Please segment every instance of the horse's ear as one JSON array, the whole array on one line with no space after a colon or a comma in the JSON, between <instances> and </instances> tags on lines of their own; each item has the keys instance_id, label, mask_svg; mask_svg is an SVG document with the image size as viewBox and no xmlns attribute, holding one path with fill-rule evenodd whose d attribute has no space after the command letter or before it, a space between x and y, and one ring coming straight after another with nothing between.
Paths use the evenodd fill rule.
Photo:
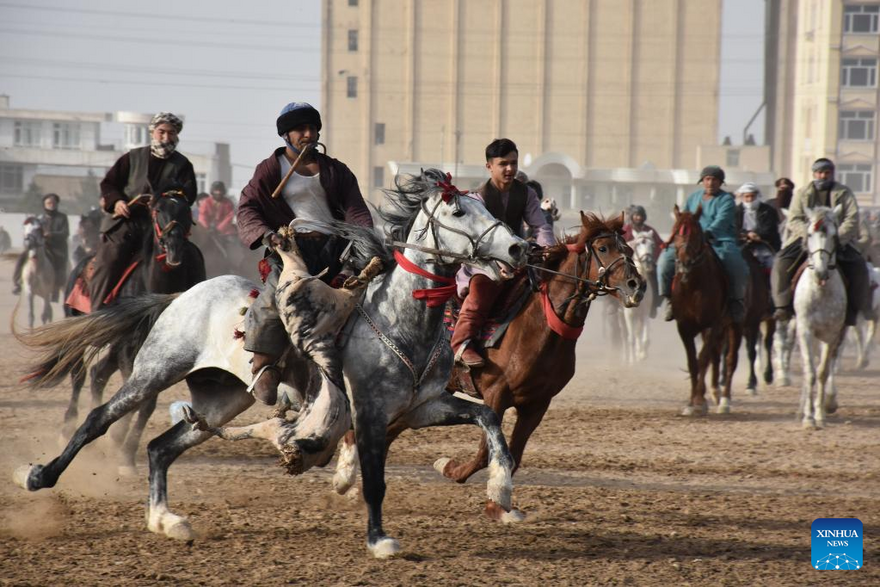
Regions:
<instances>
[{"instance_id":1,"label":"horse's ear","mask_svg":"<svg viewBox=\"0 0 880 587\"><path fill-rule=\"evenodd\" d=\"M694 214L694 219L695 221L699 221L703 211L701 203Z\"/></svg>"},{"instance_id":2,"label":"horse's ear","mask_svg":"<svg viewBox=\"0 0 880 587\"><path fill-rule=\"evenodd\" d=\"M673 210L673 220L677 220L680 215L680 209L678 205L679 204L675 204Z\"/></svg>"},{"instance_id":3,"label":"horse's ear","mask_svg":"<svg viewBox=\"0 0 880 587\"><path fill-rule=\"evenodd\" d=\"M843 218L843 208L842 204L838 204L833 208L833 212L836 218L837 224L838 222L839 225Z\"/></svg>"},{"instance_id":4,"label":"horse's ear","mask_svg":"<svg viewBox=\"0 0 880 587\"><path fill-rule=\"evenodd\" d=\"M587 224L587 217L583 211L581 210L580 212L579 210L581 222L583 226L586 226Z\"/></svg>"},{"instance_id":5,"label":"horse's ear","mask_svg":"<svg viewBox=\"0 0 880 587\"><path fill-rule=\"evenodd\" d=\"M623 227L625 224L626 218L625 211L621 211L620 215L619 216L615 221L616 224L619 224L619 228L615 229L622 232Z\"/></svg>"}]
</instances>

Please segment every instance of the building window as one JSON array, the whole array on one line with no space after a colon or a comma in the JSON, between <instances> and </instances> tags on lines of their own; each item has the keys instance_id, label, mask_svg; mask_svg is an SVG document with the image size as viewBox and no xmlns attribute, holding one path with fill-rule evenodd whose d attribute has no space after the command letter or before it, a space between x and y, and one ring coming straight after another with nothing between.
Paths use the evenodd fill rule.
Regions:
<instances>
[{"instance_id":1,"label":"building window","mask_svg":"<svg viewBox=\"0 0 880 587\"><path fill-rule=\"evenodd\" d=\"M875 134L875 119L876 115L875 111L840 111L839 135L839 139L844 140L874 140Z\"/></svg>"},{"instance_id":2,"label":"building window","mask_svg":"<svg viewBox=\"0 0 880 587\"><path fill-rule=\"evenodd\" d=\"M384 167L380 166L373 167L373 186L379 188L384 187Z\"/></svg>"},{"instance_id":3,"label":"building window","mask_svg":"<svg viewBox=\"0 0 880 587\"><path fill-rule=\"evenodd\" d=\"M348 0L348 6L354 7L358 6L358 0Z\"/></svg>"},{"instance_id":4,"label":"building window","mask_svg":"<svg viewBox=\"0 0 880 587\"><path fill-rule=\"evenodd\" d=\"M206 173L197 173L195 174L197 185L197 193L207 193L207 182Z\"/></svg>"},{"instance_id":5,"label":"building window","mask_svg":"<svg viewBox=\"0 0 880 587\"><path fill-rule=\"evenodd\" d=\"M24 188L23 183L23 167L20 165L12 165L0 164L0 193L13 194L18 194L22 193Z\"/></svg>"},{"instance_id":6,"label":"building window","mask_svg":"<svg viewBox=\"0 0 880 587\"><path fill-rule=\"evenodd\" d=\"M136 147L145 146L150 144L149 130L147 125L127 124L125 128L125 142L127 147Z\"/></svg>"},{"instance_id":7,"label":"building window","mask_svg":"<svg viewBox=\"0 0 880 587\"><path fill-rule=\"evenodd\" d=\"M726 152L726 167L739 167L740 161L740 149L728 149Z\"/></svg>"},{"instance_id":8,"label":"building window","mask_svg":"<svg viewBox=\"0 0 880 587\"><path fill-rule=\"evenodd\" d=\"M878 33L878 15L880 15L880 6L876 5L850 5L844 7L844 32L849 33Z\"/></svg>"},{"instance_id":9,"label":"building window","mask_svg":"<svg viewBox=\"0 0 880 587\"><path fill-rule=\"evenodd\" d=\"M850 188L853 192L860 193L872 192L873 188L873 168L871 164L838 164L836 170L839 181Z\"/></svg>"},{"instance_id":10,"label":"building window","mask_svg":"<svg viewBox=\"0 0 880 587\"><path fill-rule=\"evenodd\" d=\"M347 98L357 98L357 77L353 76L347 76Z\"/></svg>"},{"instance_id":11,"label":"building window","mask_svg":"<svg viewBox=\"0 0 880 587\"><path fill-rule=\"evenodd\" d=\"M38 147L40 143L40 135L41 123L38 121L15 121L14 126L14 146L21 147Z\"/></svg>"},{"instance_id":12,"label":"building window","mask_svg":"<svg viewBox=\"0 0 880 587\"><path fill-rule=\"evenodd\" d=\"M80 128L79 124L73 123L53 123L53 148L62 149L80 149Z\"/></svg>"},{"instance_id":13,"label":"building window","mask_svg":"<svg viewBox=\"0 0 880 587\"><path fill-rule=\"evenodd\" d=\"M374 139L375 145L380 145L385 143L385 123L375 123Z\"/></svg>"},{"instance_id":14,"label":"building window","mask_svg":"<svg viewBox=\"0 0 880 587\"><path fill-rule=\"evenodd\" d=\"M358 49L358 30L348 30L348 52L356 52Z\"/></svg>"},{"instance_id":15,"label":"building window","mask_svg":"<svg viewBox=\"0 0 880 587\"><path fill-rule=\"evenodd\" d=\"M877 58L851 58L842 60L842 72L841 85L847 87L876 87L877 62Z\"/></svg>"}]
</instances>

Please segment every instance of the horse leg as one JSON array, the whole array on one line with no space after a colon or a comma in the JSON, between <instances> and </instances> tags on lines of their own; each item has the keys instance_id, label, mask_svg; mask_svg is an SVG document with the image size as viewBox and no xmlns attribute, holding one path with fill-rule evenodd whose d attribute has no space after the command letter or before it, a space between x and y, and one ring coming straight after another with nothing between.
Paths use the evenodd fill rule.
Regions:
<instances>
[{"instance_id":1,"label":"horse leg","mask_svg":"<svg viewBox=\"0 0 880 587\"><path fill-rule=\"evenodd\" d=\"M27 295L28 299L29 315L28 313L29 321L29 328L33 330L35 320L34 309L34 295L32 291L28 291Z\"/></svg>"},{"instance_id":2,"label":"horse leg","mask_svg":"<svg viewBox=\"0 0 880 587\"><path fill-rule=\"evenodd\" d=\"M350 430L344 436L340 444L340 449L335 473L332 482L334 491L340 495L346 494L355 484L358 470L358 455L354 430Z\"/></svg>"},{"instance_id":3,"label":"horse leg","mask_svg":"<svg viewBox=\"0 0 880 587\"><path fill-rule=\"evenodd\" d=\"M44 306L43 311L41 316L42 324L46 324L51 322L52 320L53 313L50 300L51 300L51 294L48 294L48 297L44 297Z\"/></svg>"},{"instance_id":4,"label":"horse leg","mask_svg":"<svg viewBox=\"0 0 880 587\"><path fill-rule=\"evenodd\" d=\"M718 402L717 413L722 414L730 413L731 394L732 382L734 374L738 365L739 348L742 341L742 327L736 324L732 324L727 329L725 361L725 374L723 385L722 394Z\"/></svg>"},{"instance_id":5,"label":"horse leg","mask_svg":"<svg viewBox=\"0 0 880 587\"><path fill-rule=\"evenodd\" d=\"M510 440L510 451L514 461L514 473L520 466L527 442L542 420L550 404L550 399L544 402L517 407L517 419Z\"/></svg>"},{"instance_id":6,"label":"horse leg","mask_svg":"<svg viewBox=\"0 0 880 587\"><path fill-rule=\"evenodd\" d=\"M169 467L182 453L212 437L213 432L194 429L188 422L181 421L150 442L147 448L150 469L149 478L149 501L147 513L147 526L150 531L176 539L188 541L194 539L194 533L186 517L174 514L169 510L167 502L167 472ZM231 386L216 386L198 383L188 380L193 402L193 409L203 416L208 425L214 427L223 425L252 405L254 400L245 390L245 385Z\"/></svg>"},{"instance_id":7,"label":"horse leg","mask_svg":"<svg viewBox=\"0 0 880 587\"><path fill-rule=\"evenodd\" d=\"M53 487L61 475L79 451L87 444L106 433L111 424L133 410L149 398L156 395L177 380L182 374L173 372L164 374L166 377L157 377L152 373L133 378L124 384L120 389L107 403L92 410L84 422L77 430L61 454L46 465L34 465L22 467L15 471L14 480L20 485L31 491Z\"/></svg>"},{"instance_id":8,"label":"horse leg","mask_svg":"<svg viewBox=\"0 0 880 587\"><path fill-rule=\"evenodd\" d=\"M72 388L70 400L64 416L64 420L61 435L61 440L64 446L75 431L76 423L78 416L78 404L81 391L85 383L85 371L81 359L71 373L71 384Z\"/></svg>"},{"instance_id":9,"label":"horse leg","mask_svg":"<svg viewBox=\"0 0 880 587\"><path fill-rule=\"evenodd\" d=\"M476 472L485 468L489 465L489 448L485 433L481 438L477 453L470 462L460 463L454 459L444 458L438 459L434 464L434 468L448 478L458 483L463 483ZM506 386L496 391L492 389L484 391L484 405L489 408L497 415L499 422L503 421L504 412L510 405L510 393Z\"/></svg>"},{"instance_id":10,"label":"horse leg","mask_svg":"<svg viewBox=\"0 0 880 587\"><path fill-rule=\"evenodd\" d=\"M802 424L803 428L815 428L815 423L812 410L814 389L816 381L816 371L813 356L813 339L812 335L807 324L803 324L803 327L798 328L798 335L803 367L803 386L801 400L801 407L803 415Z\"/></svg>"},{"instance_id":11,"label":"horse leg","mask_svg":"<svg viewBox=\"0 0 880 587\"><path fill-rule=\"evenodd\" d=\"M382 503L384 499L386 488L384 475L387 452L386 438L387 426L387 416L383 413L368 413L360 409L356 414L356 444L362 474L363 496L368 508L367 547L376 558L388 558L398 553L400 549L398 541L386 535L382 527Z\"/></svg>"},{"instance_id":12,"label":"horse leg","mask_svg":"<svg viewBox=\"0 0 880 587\"><path fill-rule=\"evenodd\" d=\"M489 452L489 479L487 485L487 503L485 512L489 517L506 523L520 521L524 518L522 513L512 509L511 502L514 460L509 450L501 429L501 421L498 415L486 405L482 405L447 394L423 404L405 416L406 423L412 428L416 429L429 426L442 426L466 424L478 425L483 429Z\"/></svg>"},{"instance_id":13,"label":"horse leg","mask_svg":"<svg viewBox=\"0 0 880 587\"><path fill-rule=\"evenodd\" d=\"M758 358L757 348L759 343L759 328L750 328L745 333L746 349L749 362L749 372L747 388L747 393L752 396L757 395L758 382L755 368L755 364Z\"/></svg>"},{"instance_id":14,"label":"horse leg","mask_svg":"<svg viewBox=\"0 0 880 587\"><path fill-rule=\"evenodd\" d=\"M835 383L835 376L836 364L839 358L842 335L827 346L827 357L823 357L823 361L822 370L819 375L821 388L824 395L824 399L821 404L823 419L823 423L825 414L833 414L838 410L837 391ZM823 371L826 375L825 381L822 381L823 375ZM817 427L819 426L819 422L817 418ZM827 360L827 366L824 364Z\"/></svg>"},{"instance_id":15,"label":"horse leg","mask_svg":"<svg viewBox=\"0 0 880 587\"><path fill-rule=\"evenodd\" d=\"M127 435L121 447L120 462L118 466L119 473L123 475L127 475L136 473L136 454L143 432L150 417L156 409L157 397L154 396L142 403L138 409L136 418L134 418L134 425L130 427Z\"/></svg>"},{"instance_id":16,"label":"horse leg","mask_svg":"<svg viewBox=\"0 0 880 587\"><path fill-rule=\"evenodd\" d=\"M771 319L764 322L763 352L762 352L764 367L764 380L765 384L769 384L773 383L773 375L774 375L772 362L773 358L772 353L774 342L774 337L776 329L776 321Z\"/></svg>"},{"instance_id":17,"label":"horse leg","mask_svg":"<svg viewBox=\"0 0 880 587\"><path fill-rule=\"evenodd\" d=\"M679 331L680 337L685 348L691 385L691 392L689 402L682 411L682 415L687 416L695 415L695 399L697 392L697 386L698 364L696 349L694 337L683 330L679 323Z\"/></svg>"}]
</instances>

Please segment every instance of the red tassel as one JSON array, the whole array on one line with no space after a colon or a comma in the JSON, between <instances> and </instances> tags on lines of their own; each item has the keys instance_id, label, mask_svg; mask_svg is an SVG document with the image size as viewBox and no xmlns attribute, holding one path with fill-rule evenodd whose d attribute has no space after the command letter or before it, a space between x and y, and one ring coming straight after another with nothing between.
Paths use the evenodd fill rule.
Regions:
<instances>
[{"instance_id":1,"label":"red tassel","mask_svg":"<svg viewBox=\"0 0 880 587\"><path fill-rule=\"evenodd\" d=\"M242 339L244 338L245 334L245 332L240 330L236 328L233 333L233 337L235 340Z\"/></svg>"},{"instance_id":2,"label":"red tassel","mask_svg":"<svg viewBox=\"0 0 880 587\"><path fill-rule=\"evenodd\" d=\"M256 288L254 288L249 291L249 294L248 294L250 298L256 298L260 295L260 290Z\"/></svg>"},{"instance_id":3,"label":"red tassel","mask_svg":"<svg viewBox=\"0 0 880 587\"><path fill-rule=\"evenodd\" d=\"M271 267L266 258L260 260L258 264L258 269L260 277L263 283L265 283L271 271Z\"/></svg>"}]
</instances>

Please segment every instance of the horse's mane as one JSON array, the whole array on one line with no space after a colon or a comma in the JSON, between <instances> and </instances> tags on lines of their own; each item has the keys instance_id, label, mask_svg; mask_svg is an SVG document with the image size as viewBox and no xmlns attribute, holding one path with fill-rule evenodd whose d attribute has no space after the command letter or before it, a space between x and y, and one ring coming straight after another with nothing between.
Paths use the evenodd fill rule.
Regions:
<instances>
[{"instance_id":1,"label":"horse's mane","mask_svg":"<svg viewBox=\"0 0 880 587\"><path fill-rule=\"evenodd\" d=\"M568 255L567 245L584 243L591 239L604 233L623 233L623 218L619 216L608 219L591 212L582 215L582 229L577 235L569 235L557 240L556 244L550 247L547 252L547 259L545 265L548 269L556 269Z\"/></svg>"},{"instance_id":2,"label":"horse's mane","mask_svg":"<svg viewBox=\"0 0 880 587\"><path fill-rule=\"evenodd\" d=\"M443 189L436 185L438 181L446 181L446 176L441 170L431 168L423 171L420 176L412 175L399 175L395 177L393 188L383 190L386 201L384 205L375 210L385 223L385 231L388 236L397 241L405 241L410 230L421 208L422 202Z\"/></svg>"},{"instance_id":3,"label":"horse's mane","mask_svg":"<svg viewBox=\"0 0 880 587\"><path fill-rule=\"evenodd\" d=\"M308 220L300 222L305 226L321 228L325 231L350 241L351 245L349 252L349 262L359 271L363 270L373 257L378 257L387 271L394 263L391 251L385 244L383 240L374 228L351 224L336 220L328 222ZM299 224L300 220L295 220L294 225Z\"/></svg>"}]
</instances>

